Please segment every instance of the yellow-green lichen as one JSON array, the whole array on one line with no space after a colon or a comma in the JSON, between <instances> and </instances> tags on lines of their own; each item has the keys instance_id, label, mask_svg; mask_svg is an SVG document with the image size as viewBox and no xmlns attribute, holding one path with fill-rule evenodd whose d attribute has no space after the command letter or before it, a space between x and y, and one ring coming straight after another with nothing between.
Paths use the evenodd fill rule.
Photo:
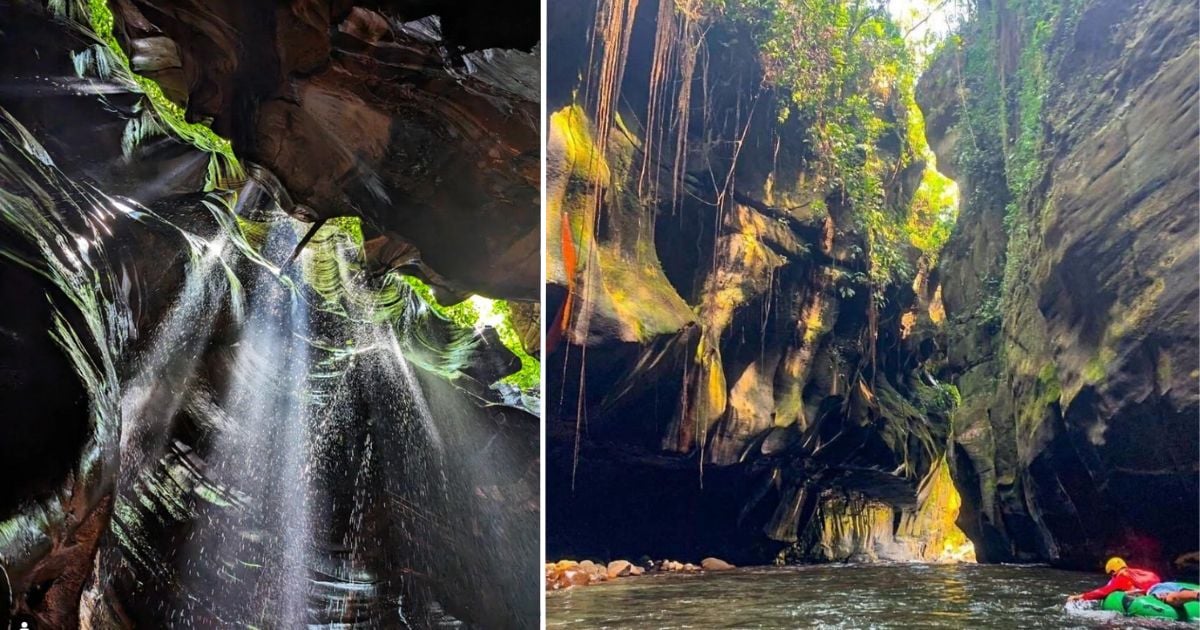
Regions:
<instances>
[{"instance_id":1,"label":"yellow-green lichen","mask_svg":"<svg viewBox=\"0 0 1200 630\"><path fill-rule=\"evenodd\" d=\"M1094 385L1098 384L1104 381L1108 370L1108 366L1115 358L1115 352L1110 348L1104 347L1094 356L1087 362L1082 372L1082 377L1087 384Z\"/></svg>"},{"instance_id":2,"label":"yellow-green lichen","mask_svg":"<svg viewBox=\"0 0 1200 630\"><path fill-rule=\"evenodd\" d=\"M553 113L550 117L550 125L556 132L561 134L566 144L566 160L573 174L587 181L606 185L611 177L604 151L597 144L591 129L590 120L580 105L573 104Z\"/></svg>"},{"instance_id":3,"label":"yellow-green lichen","mask_svg":"<svg viewBox=\"0 0 1200 630\"><path fill-rule=\"evenodd\" d=\"M1039 371L1037 379L1038 392L1038 401L1044 405L1059 401L1062 393L1062 388L1058 376L1057 364L1049 362Z\"/></svg>"}]
</instances>

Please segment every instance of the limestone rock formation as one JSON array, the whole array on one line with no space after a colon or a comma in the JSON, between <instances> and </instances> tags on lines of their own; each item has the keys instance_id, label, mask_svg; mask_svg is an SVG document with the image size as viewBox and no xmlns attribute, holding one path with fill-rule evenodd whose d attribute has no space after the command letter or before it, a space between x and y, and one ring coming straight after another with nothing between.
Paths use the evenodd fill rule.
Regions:
<instances>
[{"instance_id":1,"label":"limestone rock formation","mask_svg":"<svg viewBox=\"0 0 1200 630\"><path fill-rule=\"evenodd\" d=\"M988 2L965 31L963 44L948 46L927 71L917 92L926 113L931 146L962 188L965 204L940 268L948 325L947 375L958 383L964 403L954 414L956 478L966 500L963 523L984 560L1049 559L1072 566L1092 567L1105 556L1120 553L1166 570L1171 559L1195 548L1197 535L1197 415L1200 411L1197 364L1197 78L1197 17L1190 3L1093 0L1054 14ZM983 122L996 109L1009 128Z\"/></svg>"},{"instance_id":2,"label":"limestone rock formation","mask_svg":"<svg viewBox=\"0 0 1200 630\"><path fill-rule=\"evenodd\" d=\"M774 87L750 26L722 15L692 15L670 3L630 3L604 1L594 16L583 2L560 2L549 8L556 53L548 72L551 111L548 162L548 392L548 542L551 553L698 556L716 550L737 563L770 563L785 547L812 557L823 514L848 495L899 513L915 513L927 498L917 488L933 476L947 446L950 390L923 370L932 368L936 281L928 280L929 256L908 241L887 243L900 282L870 277L887 275L867 252L886 245L866 224L857 189L810 140L814 122L809 112L783 117L791 96ZM925 169L924 157L903 131L912 120L902 89L877 83L869 91L870 112L884 130L866 149L880 172L878 222L904 221ZM602 55L578 44L587 28L606 29Z\"/></svg>"}]
</instances>

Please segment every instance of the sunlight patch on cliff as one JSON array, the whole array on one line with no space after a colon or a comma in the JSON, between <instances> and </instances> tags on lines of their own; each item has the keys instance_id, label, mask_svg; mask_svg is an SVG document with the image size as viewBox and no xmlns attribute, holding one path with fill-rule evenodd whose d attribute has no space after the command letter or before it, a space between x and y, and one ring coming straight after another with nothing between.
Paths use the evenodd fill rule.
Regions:
<instances>
[{"instance_id":1,"label":"sunlight patch on cliff","mask_svg":"<svg viewBox=\"0 0 1200 630\"><path fill-rule=\"evenodd\" d=\"M906 42L920 66L927 59L934 48L951 33L966 19L967 11L962 3L951 0L888 0L887 9L892 18L904 33Z\"/></svg>"}]
</instances>

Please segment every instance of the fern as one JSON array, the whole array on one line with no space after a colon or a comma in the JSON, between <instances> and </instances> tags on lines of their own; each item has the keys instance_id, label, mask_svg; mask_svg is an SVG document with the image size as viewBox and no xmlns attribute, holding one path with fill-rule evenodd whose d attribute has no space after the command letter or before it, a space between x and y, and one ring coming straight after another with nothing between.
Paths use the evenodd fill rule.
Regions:
<instances>
[{"instance_id":1,"label":"fern","mask_svg":"<svg viewBox=\"0 0 1200 630\"><path fill-rule=\"evenodd\" d=\"M127 159L131 158L137 147L148 138L158 136L163 136L167 134L167 130L159 124L158 120L149 109L141 108L140 115L129 119L126 124L121 141L122 153Z\"/></svg>"}]
</instances>

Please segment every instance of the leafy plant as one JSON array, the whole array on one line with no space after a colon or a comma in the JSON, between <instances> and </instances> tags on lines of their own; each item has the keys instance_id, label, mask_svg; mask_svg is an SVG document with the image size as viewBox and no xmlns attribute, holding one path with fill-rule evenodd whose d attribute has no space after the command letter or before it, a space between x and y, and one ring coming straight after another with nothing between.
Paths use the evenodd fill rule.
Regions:
<instances>
[{"instance_id":1,"label":"leafy plant","mask_svg":"<svg viewBox=\"0 0 1200 630\"><path fill-rule=\"evenodd\" d=\"M165 133L167 129L184 141L210 154L206 190L222 188L229 183L243 178L243 171L233 151L231 143L204 124L188 122L182 108L167 97L157 82L131 72L129 58L119 44L113 31L115 21L107 0L86 0L86 6L81 5L80 0L56 0L50 7L59 13L81 21L86 18L87 24L103 43L82 51L75 56L76 71L80 74L92 69L103 78L116 73L133 84L144 96L144 101L138 105L144 114L130 120L123 138L123 149L128 153L137 142L150 135Z\"/></svg>"},{"instance_id":2,"label":"leafy plant","mask_svg":"<svg viewBox=\"0 0 1200 630\"><path fill-rule=\"evenodd\" d=\"M925 140L924 121L914 97L917 65L914 49L888 11L888 3L880 0L709 0L709 13L718 13L750 32L759 50L765 82L782 94L777 115L782 122L794 117L804 120L808 130L807 144L814 167L839 192L842 204L851 208L858 231L866 237L867 247L852 256L865 259L874 289L910 280L913 272L907 247L915 247L933 260L946 241L956 217L957 193L953 183L929 167L909 208L899 208L888 200L888 190L899 169L919 160L931 165L934 160ZM885 154L879 147L892 138L899 141L899 154Z\"/></svg>"},{"instance_id":3,"label":"leafy plant","mask_svg":"<svg viewBox=\"0 0 1200 630\"><path fill-rule=\"evenodd\" d=\"M512 314L507 302L502 300L470 299L451 306L444 306L439 303L430 288L419 279L411 276L404 276L404 280L434 313L462 328L478 330L490 324L494 328L502 344L520 360L521 366L520 370L504 378L500 382L509 384L526 391L536 391L540 386L540 363L526 352L517 331L512 322ZM481 323L483 319L492 323Z\"/></svg>"},{"instance_id":4,"label":"leafy plant","mask_svg":"<svg viewBox=\"0 0 1200 630\"><path fill-rule=\"evenodd\" d=\"M977 182L973 198L966 200L969 205L987 207L999 198L1004 204L1003 222L1007 235L1003 276L981 296L975 315L983 325L1000 325L1004 311L1027 274L1034 245L1035 219L1046 212L1037 196L1037 185L1045 171L1045 107L1050 85L1050 43L1055 33L1071 28L1078 16L1081 0L1014 0L1009 6L1017 33L1005 40L1018 49L1000 51L995 35L999 26L999 8L987 5L977 6L967 29L938 54L955 55L962 106L959 128L965 140L959 143L958 159L968 177ZM1019 54L1015 73L1005 76L997 64L1002 55ZM1010 130L1010 121L1017 126Z\"/></svg>"}]
</instances>

